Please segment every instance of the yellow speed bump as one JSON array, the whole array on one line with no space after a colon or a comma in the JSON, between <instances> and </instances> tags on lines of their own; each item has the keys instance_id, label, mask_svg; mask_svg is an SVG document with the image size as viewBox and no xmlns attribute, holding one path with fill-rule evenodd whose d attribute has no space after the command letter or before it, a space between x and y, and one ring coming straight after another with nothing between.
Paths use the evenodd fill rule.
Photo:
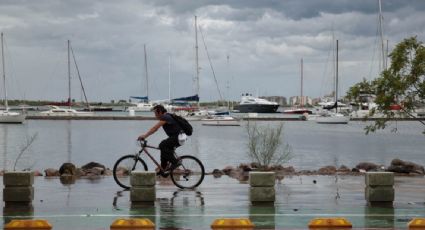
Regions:
<instances>
[{"instance_id":1,"label":"yellow speed bump","mask_svg":"<svg viewBox=\"0 0 425 230\"><path fill-rule=\"evenodd\" d=\"M425 229L425 218L415 218L411 220L408 224L408 228L411 229L417 228L421 228Z\"/></svg>"},{"instance_id":2,"label":"yellow speed bump","mask_svg":"<svg viewBox=\"0 0 425 230\"><path fill-rule=\"evenodd\" d=\"M312 220L311 220L308 226L310 228L352 228L352 226L351 222L350 222L344 218L316 218Z\"/></svg>"},{"instance_id":3,"label":"yellow speed bump","mask_svg":"<svg viewBox=\"0 0 425 230\"><path fill-rule=\"evenodd\" d=\"M48 222L45 220L37 219L35 220L13 220L4 226L4 229L52 229L52 225Z\"/></svg>"},{"instance_id":4,"label":"yellow speed bump","mask_svg":"<svg viewBox=\"0 0 425 230\"><path fill-rule=\"evenodd\" d=\"M220 218L222 219L218 219L214 220L210 227L213 229L226 229L224 228L230 229L228 228L237 229L252 229L254 228L254 224L248 219L246 218Z\"/></svg>"},{"instance_id":5,"label":"yellow speed bump","mask_svg":"<svg viewBox=\"0 0 425 230\"><path fill-rule=\"evenodd\" d=\"M154 229L155 225L149 219L145 218L136 218L132 219L117 219L111 224L110 229L124 229L122 228L129 229L136 229L140 228L147 229Z\"/></svg>"}]
</instances>

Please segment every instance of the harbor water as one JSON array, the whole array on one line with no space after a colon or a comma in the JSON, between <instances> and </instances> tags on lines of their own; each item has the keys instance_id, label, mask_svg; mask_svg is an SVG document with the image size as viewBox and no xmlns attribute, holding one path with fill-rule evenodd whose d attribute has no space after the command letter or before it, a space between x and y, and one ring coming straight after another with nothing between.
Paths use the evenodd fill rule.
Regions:
<instances>
[{"instance_id":1,"label":"harbor water","mask_svg":"<svg viewBox=\"0 0 425 230\"><path fill-rule=\"evenodd\" d=\"M59 168L63 162L72 162L78 167L92 161L101 163L107 167L112 168L115 161L122 155L133 153L138 150L137 136L147 131L157 121L151 120L27 120L23 125L0 124L0 165L3 170L17 170L30 169L42 171L47 168ZM361 121L352 121L347 125L328 125L318 124L312 121L284 121L283 142L291 147L293 158L284 166L292 166L297 170L314 170L327 165L339 166L344 165L351 168L360 162L371 162L388 166L393 158L397 158L425 165L425 137L422 133L424 127L416 121L405 121L393 123L391 127L365 136L364 127L368 124ZM220 127L202 126L199 121L192 121L194 132L185 145L177 149L178 154L188 154L196 156L202 160L208 173L214 169L222 169L227 166L236 166L242 163L249 163L248 150L247 121L243 121L241 127ZM149 138L149 143L155 145L165 138L165 133L161 130ZM282 121L257 121L257 125L275 127L279 125ZM159 159L159 154L156 150L152 150L153 155ZM35 137L33 143L29 145L31 137ZM150 170L153 166L148 159ZM392 132L393 128L397 128L397 132Z\"/></svg>"}]
</instances>

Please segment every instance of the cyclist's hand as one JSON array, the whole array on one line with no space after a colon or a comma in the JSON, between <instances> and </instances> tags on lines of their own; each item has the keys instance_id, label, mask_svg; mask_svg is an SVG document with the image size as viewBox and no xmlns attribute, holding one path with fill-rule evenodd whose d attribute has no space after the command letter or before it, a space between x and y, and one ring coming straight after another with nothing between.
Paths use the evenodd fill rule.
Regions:
<instances>
[{"instance_id":1,"label":"cyclist's hand","mask_svg":"<svg viewBox=\"0 0 425 230\"><path fill-rule=\"evenodd\" d=\"M144 141L146 139L145 135L141 135L136 139L139 141Z\"/></svg>"}]
</instances>

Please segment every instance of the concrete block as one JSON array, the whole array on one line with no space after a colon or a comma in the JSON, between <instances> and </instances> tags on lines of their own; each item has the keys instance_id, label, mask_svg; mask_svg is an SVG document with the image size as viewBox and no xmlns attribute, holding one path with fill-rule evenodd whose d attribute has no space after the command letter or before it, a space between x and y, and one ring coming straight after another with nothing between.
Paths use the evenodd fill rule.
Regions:
<instances>
[{"instance_id":1,"label":"concrete block","mask_svg":"<svg viewBox=\"0 0 425 230\"><path fill-rule=\"evenodd\" d=\"M369 186L365 188L365 199L370 202L385 202L394 201L395 194L394 189L392 186L383 186L371 187Z\"/></svg>"},{"instance_id":2,"label":"concrete block","mask_svg":"<svg viewBox=\"0 0 425 230\"><path fill-rule=\"evenodd\" d=\"M34 198L34 189L31 185L27 187L5 187L3 190L3 201L8 202L31 202Z\"/></svg>"},{"instance_id":3,"label":"concrete block","mask_svg":"<svg viewBox=\"0 0 425 230\"><path fill-rule=\"evenodd\" d=\"M249 183L251 187L261 187L274 186L275 184L275 173L273 172L250 172L249 175Z\"/></svg>"},{"instance_id":4,"label":"concrete block","mask_svg":"<svg viewBox=\"0 0 425 230\"><path fill-rule=\"evenodd\" d=\"M156 173L151 171L132 171L130 177L130 182L131 186L136 187L150 187L155 186L156 182Z\"/></svg>"},{"instance_id":5,"label":"concrete block","mask_svg":"<svg viewBox=\"0 0 425 230\"><path fill-rule=\"evenodd\" d=\"M253 202L274 202L275 200L275 191L274 187L250 187L250 201Z\"/></svg>"},{"instance_id":6,"label":"concrete block","mask_svg":"<svg viewBox=\"0 0 425 230\"><path fill-rule=\"evenodd\" d=\"M156 192L155 187L131 187L130 190L130 201L135 202L146 202L155 201L156 199Z\"/></svg>"},{"instance_id":7,"label":"concrete block","mask_svg":"<svg viewBox=\"0 0 425 230\"><path fill-rule=\"evenodd\" d=\"M367 172L365 175L365 180L366 186L393 186L394 184L394 173L390 172Z\"/></svg>"},{"instance_id":8,"label":"concrete block","mask_svg":"<svg viewBox=\"0 0 425 230\"><path fill-rule=\"evenodd\" d=\"M3 178L3 180L4 186L8 187L9 186L29 186L33 185L34 181L34 172L5 172Z\"/></svg>"}]
</instances>

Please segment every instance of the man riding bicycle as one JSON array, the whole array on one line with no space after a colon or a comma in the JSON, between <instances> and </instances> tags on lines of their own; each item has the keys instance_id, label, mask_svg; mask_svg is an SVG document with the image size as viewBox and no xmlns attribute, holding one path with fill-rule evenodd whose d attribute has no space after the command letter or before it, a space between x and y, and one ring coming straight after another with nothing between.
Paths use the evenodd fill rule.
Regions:
<instances>
[{"instance_id":1,"label":"man riding bicycle","mask_svg":"<svg viewBox=\"0 0 425 230\"><path fill-rule=\"evenodd\" d=\"M160 121L154 125L148 132L139 136L137 140L144 140L148 137L153 134L154 134L161 126L169 138L163 139L159 145L159 147L161 154L161 166L166 172L176 167L180 164L174 155L174 149L180 146L178 139L178 135L182 132L182 129L177 122L167 111L162 105L156 105L152 110L154 113L156 118ZM171 163L171 167L167 168L169 162ZM164 172L158 172L164 176Z\"/></svg>"}]
</instances>

